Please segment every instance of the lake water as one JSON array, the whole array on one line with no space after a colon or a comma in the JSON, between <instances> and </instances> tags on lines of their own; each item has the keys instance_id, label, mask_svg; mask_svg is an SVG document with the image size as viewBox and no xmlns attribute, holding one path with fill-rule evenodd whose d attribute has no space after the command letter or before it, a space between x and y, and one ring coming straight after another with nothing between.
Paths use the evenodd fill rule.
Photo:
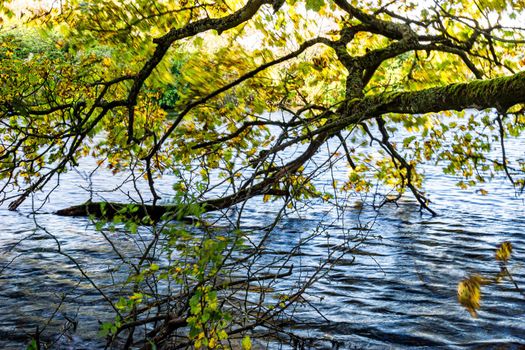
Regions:
<instances>
[{"instance_id":1,"label":"lake water","mask_svg":"<svg viewBox=\"0 0 525 350\"><path fill-rule=\"evenodd\" d=\"M267 245L269 252L287 251L300 239L308 236L323 222L323 233L314 237L291 262L307 270L326 257L326 251L345 240L367 236L365 244L347 254L303 296L323 314L304 304L293 311L298 323L290 329L305 339L305 348L440 348L518 348L525 343L525 300L508 281L483 287L481 309L475 319L457 303L456 288L459 281L471 273L493 275L500 270L494 256L496 246L503 241L511 241L514 249L510 266L515 281L525 289L525 202L502 175L481 187L489 192L483 196L477 188L462 190L454 185L459 179L441 174L440 166L429 165L425 167L426 178L425 187L439 216L433 217L420 212L413 198L403 198L398 206L390 204L377 211L369 206L348 206L344 212L337 212L321 202L314 202L299 215L286 217L279 223ZM56 235L63 251L75 258L89 276L103 287L124 276L118 272L112 274L118 261L106 241L85 218L57 217L52 211L88 200L88 193L79 187L87 184L78 173L71 172L62 176L60 188L53 193L37 215L31 215L32 204L29 200L15 213L0 208L0 349L14 349L24 347L37 326L46 328L45 334L52 336L73 325L67 319L79 321L75 331L70 331L59 340L58 347L68 349L95 349L104 347L104 340L98 335L99 321L110 321L113 315L98 293L82 276L69 259L56 253L57 242L48 234ZM278 204L265 203L259 198L250 201L245 210L243 225L254 227L269 223ZM102 172L92 178L94 188L111 190L123 179ZM344 182L347 172L346 166L337 166L332 174L326 174L317 179L318 184L330 184L333 177ZM509 143L507 152L517 158L524 158L525 138ZM136 244L115 232L112 237L123 251L134 252ZM158 184L164 193L169 193L173 179L167 177ZM106 199L125 200L125 192L105 193ZM87 173L93 166L93 162L87 160L79 169ZM45 324L60 304L59 309L50 325ZM270 342L269 347L289 347ZM49 231L35 229L35 222ZM43 198L40 194L34 201L38 205Z\"/></svg>"}]
</instances>

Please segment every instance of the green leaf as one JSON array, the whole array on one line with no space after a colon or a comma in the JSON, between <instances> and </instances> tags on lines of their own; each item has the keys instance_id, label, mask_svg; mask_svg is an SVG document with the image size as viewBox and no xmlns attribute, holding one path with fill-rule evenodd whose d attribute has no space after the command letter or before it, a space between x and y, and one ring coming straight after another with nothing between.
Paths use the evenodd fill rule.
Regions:
<instances>
[{"instance_id":1,"label":"green leaf","mask_svg":"<svg viewBox=\"0 0 525 350\"><path fill-rule=\"evenodd\" d=\"M403 142L404 147L408 147L409 144L417 138L417 136L413 135L415 136L411 136L404 139Z\"/></svg>"},{"instance_id":2,"label":"green leaf","mask_svg":"<svg viewBox=\"0 0 525 350\"><path fill-rule=\"evenodd\" d=\"M241 345L243 350L251 350L252 345L250 337L247 334L242 340L242 341Z\"/></svg>"},{"instance_id":3,"label":"green leaf","mask_svg":"<svg viewBox=\"0 0 525 350\"><path fill-rule=\"evenodd\" d=\"M324 0L307 0L306 3L306 9L315 11L319 11L324 4Z\"/></svg>"},{"instance_id":4,"label":"green leaf","mask_svg":"<svg viewBox=\"0 0 525 350\"><path fill-rule=\"evenodd\" d=\"M26 348L26 350L36 350L38 349L38 345L35 339L32 339Z\"/></svg>"},{"instance_id":5,"label":"green leaf","mask_svg":"<svg viewBox=\"0 0 525 350\"><path fill-rule=\"evenodd\" d=\"M191 312L194 315L199 313L201 309L200 301L201 299L201 294L202 293L198 292L196 294L192 296L189 303Z\"/></svg>"},{"instance_id":6,"label":"green leaf","mask_svg":"<svg viewBox=\"0 0 525 350\"><path fill-rule=\"evenodd\" d=\"M197 37L194 39L194 43L195 47L202 47L204 40L202 37Z\"/></svg>"}]
</instances>

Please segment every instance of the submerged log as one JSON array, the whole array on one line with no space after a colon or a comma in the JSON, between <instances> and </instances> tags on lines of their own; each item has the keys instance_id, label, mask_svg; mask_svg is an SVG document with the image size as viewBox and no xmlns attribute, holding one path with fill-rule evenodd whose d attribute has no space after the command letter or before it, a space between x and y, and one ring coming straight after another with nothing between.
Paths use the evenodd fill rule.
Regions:
<instances>
[{"instance_id":1,"label":"submerged log","mask_svg":"<svg viewBox=\"0 0 525 350\"><path fill-rule=\"evenodd\" d=\"M137 204L130 204L114 202L93 202L89 201L85 203L58 210L55 214L61 216L74 216L85 217L90 216L103 219L112 219L117 216L121 216L130 219L141 221L149 218L151 221L156 222L160 220L170 220L189 221L193 222L195 219L191 216L196 214L190 208L193 206L184 204L176 205L159 205ZM260 191L263 193L250 193L243 196L237 195L195 203L201 213L209 212L228 208L255 195L268 194L278 196L288 195L288 191L271 189L271 190Z\"/></svg>"},{"instance_id":2,"label":"submerged log","mask_svg":"<svg viewBox=\"0 0 525 350\"><path fill-rule=\"evenodd\" d=\"M174 205L169 205L165 206L159 205L154 206L145 204L129 204L113 202L86 202L86 203L69 207L56 211L55 214L61 216L78 216L83 217L90 216L98 218L109 219L119 216L141 220L147 218L149 218L154 221L158 221L165 216L168 218L175 219L180 211L181 208Z\"/></svg>"}]
</instances>

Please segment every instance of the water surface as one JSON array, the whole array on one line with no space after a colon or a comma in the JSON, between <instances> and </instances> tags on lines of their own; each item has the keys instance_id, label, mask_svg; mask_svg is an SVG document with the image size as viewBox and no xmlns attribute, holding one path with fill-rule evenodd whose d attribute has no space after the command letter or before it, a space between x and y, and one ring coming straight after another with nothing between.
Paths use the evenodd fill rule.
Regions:
<instances>
[{"instance_id":1,"label":"water surface","mask_svg":"<svg viewBox=\"0 0 525 350\"><path fill-rule=\"evenodd\" d=\"M488 193L484 195L476 188L462 190L454 185L459 179L441 174L440 166L428 165L425 169L427 177L425 187L439 216L433 217L421 213L415 201L409 197L401 199L399 206L390 203L378 211L369 206L347 208L343 214L344 221L335 219L342 215L319 201L300 214L283 219L267 244L269 252L285 252L302 238L307 237L321 222L325 231L303 248L293 262L305 268L317 266L329 249L346 240L367 236L366 244L342 258L304 297L323 314L306 306L297 308L294 313L298 323L291 329L305 339L306 348L468 348L516 348L525 343L525 300L508 281L483 288L482 305L478 318L473 318L457 303L456 284L471 272L489 276L500 271L493 254L498 243L508 240L514 245L511 271L517 283L525 288L524 262L525 246L525 203L502 175L482 186ZM4 267L0 277L0 348L22 348L37 327L47 327L47 334L59 334L65 326L71 328L57 343L60 348L83 349L103 348L105 342L98 334L99 322L111 320L113 314L100 295L67 257L56 253L57 243L50 234L58 239L62 251L75 258L87 275L103 287L125 277L114 268L119 262L106 241L85 218L57 217L52 211L84 202L90 195L79 187L87 184L78 173L71 172L61 177L61 184L36 216L31 215L33 203L27 202L17 213L0 208L0 267ZM248 227L262 226L270 221L278 205L269 203L262 206L260 198L249 201L243 223ZM111 190L119 184L123 177L114 178L103 172L92 178L94 188ZM131 253L138 248L117 231L112 237L121 250ZM508 153L521 158L525 149L525 138L509 144ZM114 193L103 193L106 199L125 200L128 188ZM168 177L159 183L162 193L170 194L172 180ZM346 167L337 167L332 176L344 182L347 172ZM319 184L331 184L331 175L327 174L316 180ZM80 170L88 172L95 165L87 160ZM44 324L60 305L52 323ZM34 199L37 204L43 200L43 194ZM289 347L271 342L270 347ZM47 231L35 228L35 221Z\"/></svg>"}]
</instances>

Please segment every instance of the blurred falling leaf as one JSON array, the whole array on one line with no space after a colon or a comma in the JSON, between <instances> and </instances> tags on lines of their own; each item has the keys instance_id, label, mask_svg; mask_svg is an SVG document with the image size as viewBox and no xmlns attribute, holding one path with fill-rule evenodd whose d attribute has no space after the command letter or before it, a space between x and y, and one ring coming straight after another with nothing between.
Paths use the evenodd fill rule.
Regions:
<instances>
[{"instance_id":1,"label":"blurred falling leaf","mask_svg":"<svg viewBox=\"0 0 525 350\"><path fill-rule=\"evenodd\" d=\"M483 280L480 276L475 275L463 280L459 283L457 288L458 296L458 300L470 313L472 317L477 317L477 313L476 311L480 306L481 292L480 285Z\"/></svg>"},{"instance_id":2,"label":"blurred falling leaf","mask_svg":"<svg viewBox=\"0 0 525 350\"><path fill-rule=\"evenodd\" d=\"M507 242L504 242L497 248L496 253L496 260L501 261L507 262L510 258L512 251L512 245L510 242L506 241Z\"/></svg>"}]
</instances>

